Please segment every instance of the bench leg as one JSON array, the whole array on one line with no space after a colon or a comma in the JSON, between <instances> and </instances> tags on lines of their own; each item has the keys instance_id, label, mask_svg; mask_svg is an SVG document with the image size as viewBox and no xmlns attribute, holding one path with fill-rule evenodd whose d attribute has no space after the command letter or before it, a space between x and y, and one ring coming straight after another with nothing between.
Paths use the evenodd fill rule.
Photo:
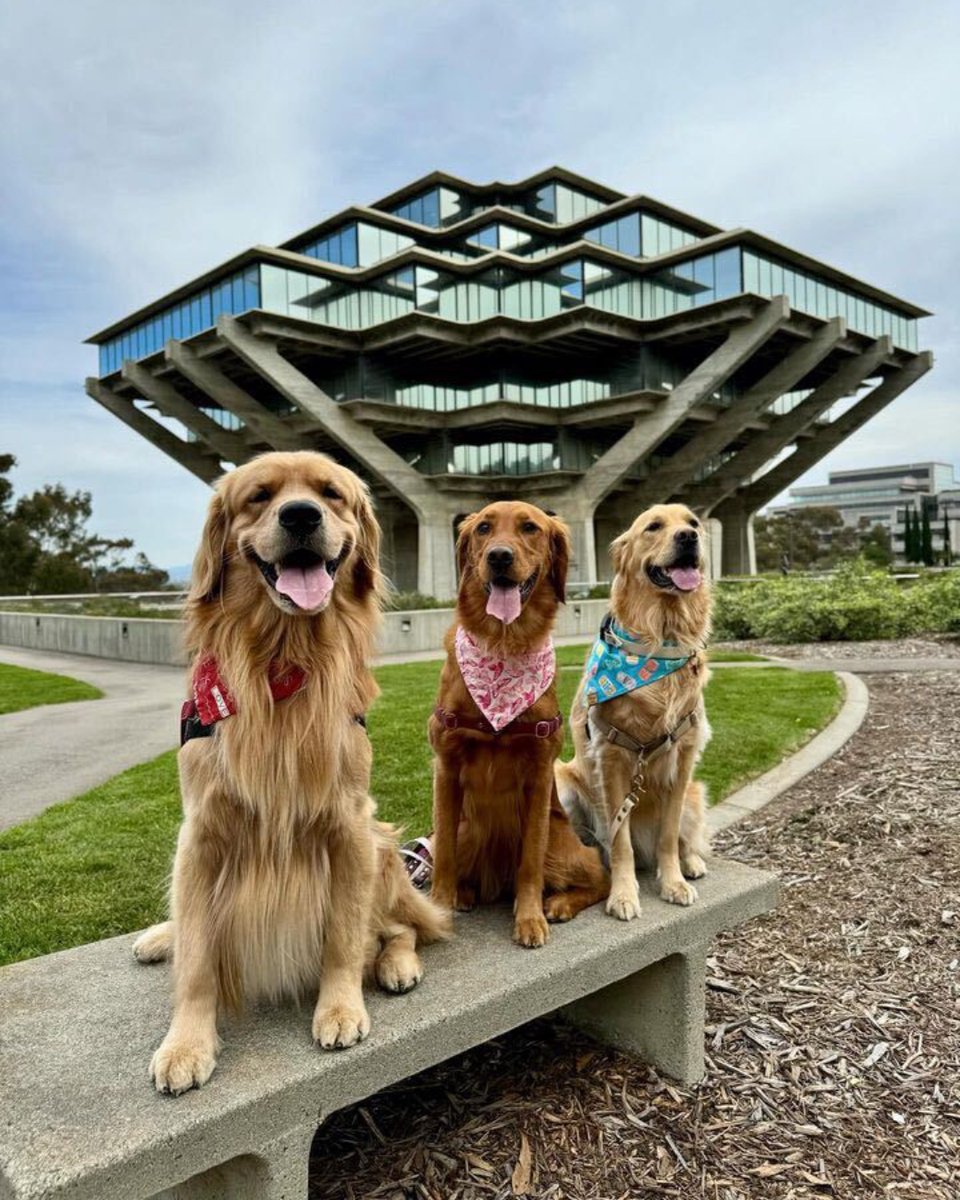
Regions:
<instances>
[{"instance_id":1,"label":"bench leg","mask_svg":"<svg viewBox=\"0 0 960 1200\"><path fill-rule=\"evenodd\" d=\"M561 1009L561 1015L599 1040L636 1054L665 1074L685 1084L693 1084L702 1079L704 1072L705 978L706 946L699 946L681 954L676 954Z\"/></svg>"},{"instance_id":2,"label":"bench leg","mask_svg":"<svg viewBox=\"0 0 960 1200\"><path fill-rule=\"evenodd\" d=\"M204 1172L157 1196L154 1200L307 1200L310 1147L316 1130L312 1125L308 1128L297 1128L255 1152L237 1157Z\"/></svg>"}]
</instances>

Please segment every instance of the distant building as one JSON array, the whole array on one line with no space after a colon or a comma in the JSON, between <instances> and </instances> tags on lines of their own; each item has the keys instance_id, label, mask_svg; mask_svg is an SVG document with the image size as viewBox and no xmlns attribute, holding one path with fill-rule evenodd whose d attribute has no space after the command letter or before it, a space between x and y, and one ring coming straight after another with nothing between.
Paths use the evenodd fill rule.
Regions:
<instances>
[{"instance_id":1,"label":"distant building","mask_svg":"<svg viewBox=\"0 0 960 1200\"><path fill-rule=\"evenodd\" d=\"M838 510L846 525L856 527L864 523L883 526L891 534L891 545L897 561L904 562L906 513L911 508L918 514L926 509L931 525L933 551L938 558L942 557L944 519L948 521L951 549L954 555L960 555L960 484L950 463L922 462L830 472L827 484L791 488L791 503L770 509L770 514L785 514L802 507L829 507Z\"/></svg>"},{"instance_id":2,"label":"distant building","mask_svg":"<svg viewBox=\"0 0 960 1200\"><path fill-rule=\"evenodd\" d=\"M629 196L555 166L519 182L478 185L438 171L368 206L353 206L277 247L255 246L92 336L99 349L99 372L86 383L90 396L205 482L267 448L313 448L330 451L371 484L384 534L384 567L398 587L449 598L456 589L454 539L458 518L492 498L530 498L562 513L573 530L573 577L580 582L609 577L608 543L648 503L677 497L719 523L723 571L753 571L752 516L928 371L933 356L920 349L918 322L927 310L747 229L724 230L643 195ZM831 407L854 397L838 416Z\"/></svg>"}]
</instances>

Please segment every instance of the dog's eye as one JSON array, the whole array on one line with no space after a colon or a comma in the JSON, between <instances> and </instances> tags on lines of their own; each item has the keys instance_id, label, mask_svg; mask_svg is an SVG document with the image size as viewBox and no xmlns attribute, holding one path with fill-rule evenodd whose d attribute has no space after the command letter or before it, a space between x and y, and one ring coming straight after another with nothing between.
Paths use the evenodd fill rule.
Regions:
<instances>
[{"instance_id":1,"label":"dog's eye","mask_svg":"<svg viewBox=\"0 0 960 1200\"><path fill-rule=\"evenodd\" d=\"M343 499L343 497L339 491L333 486L328 484L323 488L323 496L328 499L338 501Z\"/></svg>"},{"instance_id":2,"label":"dog's eye","mask_svg":"<svg viewBox=\"0 0 960 1200\"><path fill-rule=\"evenodd\" d=\"M663 527L663 523L660 521L655 521L650 523L647 527L645 532L652 533L661 530Z\"/></svg>"},{"instance_id":3,"label":"dog's eye","mask_svg":"<svg viewBox=\"0 0 960 1200\"><path fill-rule=\"evenodd\" d=\"M699 521L694 517L690 517L688 524L693 528L699 528Z\"/></svg>"},{"instance_id":4,"label":"dog's eye","mask_svg":"<svg viewBox=\"0 0 960 1200\"><path fill-rule=\"evenodd\" d=\"M532 521L524 521L521 527L521 531L524 533L531 534L539 531L539 527Z\"/></svg>"},{"instance_id":5,"label":"dog's eye","mask_svg":"<svg viewBox=\"0 0 960 1200\"><path fill-rule=\"evenodd\" d=\"M476 532L482 535L488 534L490 532L492 527L490 522L484 521L478 524L476 528Z\"/></svg>"},{"instance_id":6,"label":"dog's eye","mask_svg":"<svg viewBox=\"0 0 960 1200\"><path fill-rule=\"evenodd\" d=\"M269 501L271 497L271 491L266 487L260 487L250 497L250 503L259 504Z\"/></svg>"}]
</instances>

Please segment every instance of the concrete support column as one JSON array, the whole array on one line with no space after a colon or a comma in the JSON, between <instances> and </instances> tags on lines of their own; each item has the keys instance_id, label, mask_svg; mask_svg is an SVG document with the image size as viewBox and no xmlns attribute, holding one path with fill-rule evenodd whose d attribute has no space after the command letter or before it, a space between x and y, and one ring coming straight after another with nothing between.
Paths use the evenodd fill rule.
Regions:
<instances>
[{"instance_id":1,"label":"concrete support column","mask_svg":"<svg viewBox=\"0 0 960 1200\"><path fill-rule=\"evenodd\" d=\"M458 589L453 530L453 514L442 510L438 510L418 517L418 551L417 592L444 600L455 599Z\"/></svg>"},{"instance_id":2,"label":"concrete support column","mask_svg":"<svg viewBox=\"0 0 960 1200\"><path fill-rule=\"evenodd\" d=\"M754 528L754 513L735 503L724 504L712 515L721 522L721 538L720 575L752 575L757 573Z\"/></svg>"},{"instance_id":3,"label":"concrete support column","mask_svg":"<svg viewBox=\"0 0 960 1200\"><path fill-rule=\"evenodd\" d=\"M562 1016L604 1042L636 1054L665 1074L689 1086L702 1079L704 1072L705 968L708 946L702 945L671 956L561 1009Z\"/></svg>"}]
</instances>

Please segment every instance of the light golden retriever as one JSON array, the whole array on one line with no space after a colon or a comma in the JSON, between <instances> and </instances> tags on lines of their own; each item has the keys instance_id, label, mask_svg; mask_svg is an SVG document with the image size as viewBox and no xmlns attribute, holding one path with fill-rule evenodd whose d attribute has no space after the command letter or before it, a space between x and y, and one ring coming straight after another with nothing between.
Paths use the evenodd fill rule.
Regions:
<instances>
[{"instance_id":1,"label":"light golden retriever","mask_svg":"<svg viewBox=\"0 0 960 1200\"><path fill-rule=\"evenodd\" d=\"M680 669L608 700L590 705L583 703L591 679L582 680L570 718L576 757L569 763L559 763L556 770L560 799L580 833L590 835L609 850L612 876L607 912L625 921L640 915L640 904L635 869L635 853L645 865L656 864L661 898L685 906L696 901L696 889L686 881L706 874L703 786L692 781L693 771L710 734L703 703L708 674L702 654L710 633L711 597L705 570L702 529L696 516L684 505L666 504L647 509L611 544L614 578L609 612L622 632L627 630L636 670L661 650L668 656L691 656ZM620 815L621 822L610 845L610 833ZM625 736L610 735L611 727Z\"/></svg>"},{"instance_id":2,"label":"light golden retriever","mask_svg":"<svg viewBox=\"0 0 960 1200\"><path fill-rule=\"evenodd\" d=\"M434 780L433 897L442 906L464 910L505 897L515 898L514 940L524 947L541 947L549 937L548 921L566 921L606 896L608 879L597 850L582 845L559 804L552 768L564 740L556 693L555 655L549 641L559 605L564 599L569 547L567 526L532 504L500 500L465 519L458 537L460 581L455 623L446 636L447 657L440 679L437 709L429 721L429 737L436 756ZM516 677L535 660L550 678L545 687L525 693L529 678L519 686L509 722L495 732L465 682L458 656L458 632L469 637L491 681Z\"/></svg>"},{"instance_id":3,"label":"light golden retriever","mask_svg":"<svg viewBox=\"0 0 960 1200\"><path fill-rule=\"evenodd\" d=\"M186 614L186 639L194 660L194 689L214 671L217 705L232 703L236 713L209 723L181 747L179 765L184 812L171 883L171 920L140 936L134 950L141 962L172 956L175 991L172 1023L149 1068L158 1091L177 1094L206 1082L214 1069L219 1048L217 1012L240 1008L246 999L296 997L319 988L312 1024L313 1037L323 1048L348 1047L365 1037L370 1027L361 987L366 968L387 991L405 992L422 977L416 944L446 935L448 918L408 882L390 828L377 822L368 792L372 753L362 720L377 690L368 666L378 626L383 586L378 563L379 531L365 486L353 473L319 453L267 453L226 475L215 489L194 567ZM275 699L270 682L292 671L303 673L298 691Z\"/></svg>"}]
</instances>

